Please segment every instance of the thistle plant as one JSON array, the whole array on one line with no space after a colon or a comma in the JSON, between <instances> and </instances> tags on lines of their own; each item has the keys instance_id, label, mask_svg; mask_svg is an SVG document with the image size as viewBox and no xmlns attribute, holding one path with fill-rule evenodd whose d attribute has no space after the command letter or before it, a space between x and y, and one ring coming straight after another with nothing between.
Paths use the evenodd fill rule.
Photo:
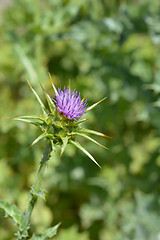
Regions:
<instances>
[{"instance_id":1,"label":"thistle plant","mask_svg":"<svg viewBox=\"0 0 160 240\"><path fill-rule=\"evenodd\" d=\"M88 135L88 134L95 135L103 137L109 137L102 133L82 127L81 128L81 123L87 120L87 118L82 118L87 112L91 110L95 107L101 102L107 98L104 98L91 106L87 106L87 99L81 99L80 93L75 90L71 91L70 85L66 88L57 90L53 83L51 76L49 74L54 93L51 98L41 85L43 91L45 95L46 99L48 103L48 107L47 109L36 92L32 87L28 81L28 83L32 91L37 99L43 113L39 116L24 116L13 118L12 119L28 123L33 124L41 130L41 134L33 141L30 147L34 145L42 139L46 138L46 146L42 158L40 162L40 166L36 178L35 183L32 187L30 191L30 195L27 209L23 214L14 204L13 206L8 203L4 201L0 201L0 208L4 209L7 216L11 217L16 225L18 226L18 232L16 233L17 239L22 240L44 240L52 237L56 235L59 224L46 230L46 231L38 235L30 236L29 232L31 216L36 203L38 197L45 199L44 191L41 186L42 179L50 157L52 150L59 146L61 147L60 158L68 145L66 144L71 144L80 150L85 154L96 164L100 167L100 166L94 158L76 139L76 135L83 137L107 149L107 148Z\"/></svg>"}]
</instances>

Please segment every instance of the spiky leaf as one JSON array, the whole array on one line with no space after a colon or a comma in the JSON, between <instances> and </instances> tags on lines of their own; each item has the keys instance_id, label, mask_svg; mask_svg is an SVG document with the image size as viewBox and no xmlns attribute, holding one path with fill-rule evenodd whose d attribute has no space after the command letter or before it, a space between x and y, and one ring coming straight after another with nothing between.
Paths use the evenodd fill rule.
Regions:
<instances>
[{"instance_id":1,"label":"spiky leaf","mask_svg":"<svg viewBox=\"0 0 160 240\"><path fill-rule=\"evenodd\" d=\"M51 76L49 72L49 78L50 78L53 89L56 95L58 95L58 91L57 91L56 87L55 87Z\"/></svg>"},{"instance_id":2,"label":"spiky leaf","mask_svg":"<svg viewBox=\"0 0 160 240\"><path fill-rule=\"evenodd\" d=\"M76 132L71 134L75 134L83 137L93 142L102 147L106 149L108 149L108 148L104 146L92 138L87 135L83 133Z\"/></svg>"},{"instance_id":3,"label":"spiky leaf","mask_svg":"<svg viewBox=\"0 0 160 240\"><path fill-rule=\"evenodd\" d=\"M62 139L63 143L61 149L60 157L61 157L67 145L68 141L68 137L67 136L63 138Z\"/></svg>"},{"instance_id":4,"label":"spiky leaf","mask_svg":"<svg viewBox=\"0 0 160 240\"><path fill-rule=\"evenodd\" d=\"M10 119L17 120L23 122L29 123L34 125L40 128L41 128L42 123L39 122L34 120L35 119L31 120L27 119L19 117L20 118L12 118Z\"/></svg>"},{"instance_id":5,"label":"spiky leaf","mask_svg":"<svg viewBox=\"0 0 160 240\"><path fill-rule=\"evenodd\" d=\"M78 123L79 124L84 122L88 120L88 118L84 119L82 119L75 122L77 124Z\"/></svg>"},{"instance_id":6,"label":"spiky leaf","mask_svg":"<svg viewBox=\"0 0 160 240\"><path fill-rule=\"evenodd\" d=\"M44 121L44 118L37 116L22 116L18 117L11 118L9 119L18 120L19 118L22 119L30 119L28 120L35 119L41 121L45 122Z\"/></svg>"},{"instance_id":7,"label":"spiky leaf","mask_svg":"<svg viewBox=\"0 0 160 240\"><path fill-rule=\"evenodd\" d=\"M31 239L29 240L46 240L46 239L54 237L57 233L57 231L60 225L60 223L58 224L53 227L47 229L44 233L37 235L33 235Z\"/></svg>"},{"instance_id":8,"label":"spiky leaf","mask_svg":"<svg viewBox=\"0 0 160 240\"><path fill-rule=\"evenodd\" d=\"M104 98L97 102L92 105L86 109L86 112L91 110L97 106L100 102L104 101L107 97Z\"/></svg>"},{"instance_id":9,"label":"spiky leaf","mask_svg":"<svg viewBox=\"0 0 160 240\"><path fill-rule=\"evenodd\" d=\"M101 168L101 167L90 153L76 141L70 140L69 142L85 153L93 162Z\"/></svg>"},{"instance_id":10,"label":"spiky leaf","mask_svg":"<svg viewBox=\"0 0 160 240\"><path fill-rule=\"evenodd\" d=\"M27 230L24 220L24 216L22 212L14 205L10 205L8 202L4 201L0 201L0 208L4 210L5 212L5 216L8 217L8 216L13 219L14 224L17 225L20 231L23 232L23 236L26 237L28 236Z\"/></svg>"},{"instance_id":11,"label":"spiky leaf","mask_svg":"<svg viewBox=\"0 0 160 240\"><path fill-rule=\"evenodd\" d=\"M42 134L34 140L30 146L29 145L29 149L31 147L41 140L41 139L46 138L50 138L51 139L53 137L52 134L42 133L44 134Z\"/></svg>"},{"instance_id":12,"label":"spiky leaf","mask_svg":"<svg viewBox=\"0 0 160 240\"><path fill-rule=\"evenodd\" d=\"M82 130L83 133L88 133L99 136L104 137L111 138L111 137L104 134L100 132L88 129L84 128Z\"/></svg>"},{"instance_id":13,"label":"spiky leaf","mask_svg":"<svg viewBox=\"0 0 160 240\"><path fill-rule=\"evenodd\" d=\"M27 81L30 87L37 99L39 103L43 113L45 114L43 115L47 115L47 110L45 106L44 105L36 92L32 87L28 80Z\"/></svg>"},{"instance_id":14,"label":"spiky leaf","mask_svg":"<svg viewBox=\"0 0 160 240\"><path fill-rule=\"evenodd\" d=\"M40 84L43 91L45 95L49 108L51 112L54 112L55 110L56 109L52 106L55 106L55 104L50 97L41 84Z\"/></svg>"}]
</instances>

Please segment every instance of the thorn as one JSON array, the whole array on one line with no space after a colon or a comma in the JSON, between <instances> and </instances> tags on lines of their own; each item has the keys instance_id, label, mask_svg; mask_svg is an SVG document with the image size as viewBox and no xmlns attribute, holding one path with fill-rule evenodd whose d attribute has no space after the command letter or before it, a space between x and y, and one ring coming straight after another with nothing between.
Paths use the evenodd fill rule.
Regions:
<instances>
[{"instance_id":1,"label":"thorn","mask_svg":"<svg viewBox=\"0 0 160 240\"><path fill-rule=\"evenodd\" d=\"M112 139L112 137L104 134L104 137Z\"/></svg>"},{"instance_id":2,"label":"thorn","mask_svg":"<svg viewBox=\"0 0 160 240\"><path fill-rule=\"evenodd\" d=\"M48 72L49 76L52 86L54 85L50 72L49 74Z\"/></svg>"},{"instance_id":3,"label":"thorn","mask_svg":"<svg viewBox=\"0 0 160 240\"><path fill-rule=\"evenodd\" d=\"M41 83L40 84L40 85L43 91L46 92Z\"/></svg>"},{"instance_id":4,"label":"thorn","mask_svg":"<svg viewBox=\"0 0 160 240\"><path fill-rule=\"evenodd\" d=\"M108 150L110 149L97 142L98 145Z\"/></svg>"},{"instance_id":5,"label":"thorn","mask_svg":"<svg viewBox=\"0 0 160 240\"><path fill-rule=\"evenodd\" d=\"M97 102L97 105L106 99L108 97L106 97L102 99Z\"/></svg>"},{"instance_id":6,"label":"thorn","mask_svg":"<svg viewBox=\"0 0 160 240\"><path fill-rule=\"evenodd\" d=\"M26 80L31 89L33 89L31 85L27 79Z\"/></svg>"},{"instance_id":7,"label":"thorn","mask_svg":"<svg viewBox=\"0 0 160 240\"><path fill-rule=\"evenodd\" d=\"M63 152L61 151L59 158L59 160L62 156Z\"/></svg>"},{"instance_id":8,"label":"thorn","mask_svg":"<svg viewBox=\"0 0 160 240\"><path fill-rule=\"evenodd\" d=\"M31 148L33 146L33 142L28 148L27 146L27 149Z\"/></svg>"},{"instance_id":9,"label":"thorn","mask_svg":"<svg viewBox=\"0 0 160 240\"><path fill-rule=\"evenodd\" d=\"M82 102L86 99L87 95L81 100Z\"/></svg>"},{"instance_id":10,"label":"thorn","mask_svg":"<svg viewBox=\"0 0 160 240\"><path fill-rule=\"evenodd\" d=\"M96 162L98 161L94 161L94 162L99 168L103 168Z\"/></svg>"},{"instance_id":11,"label":"thorn","mask_svg":"<svg viewBox=\"0 0 160 240\"><path fill-rule=\"evenodd\" d=\"M103 168L97 163L97 166L101 169Z\"/></svg>"},{"instance_id":12,"label":"thorn","mask_svg":"<svg viewBox=\"0 0 160 240\"><path fill-rule=\"evenodd\" d=\"M106 97L100 100L94 104L90 106L85 110L88 111L89 111L93 109L100 103L106 99L108 97Z\"/></svg>"},{"instance_id":13,"label":"thorn","mask_svg":"<svg viewBox=\"0 0 160 240\"><path fill-rule=\"evenodd\" d=\"M8 119L12 119L13 120L18 118L19 117L15 117L13 118L6 118Z\"/></svg>"},{"instance_id":14,"label":"thorn","mask_svg":"<svg viewBox=\"0 0 160 240\"><path fill-rule=\"evenodd\" d=\"M69 92L71 90L70 83L70 78L69 81Z\"/></svg>"},{"instance_id":15,"label":"thorn","mask_svg":"<svg viewBox=\"0 0 160 240\"><path fill-rule=\"evenodd\" d=\"M56 95L58 94L56 87L55 87L51 76L50 73L48 73L49 75L50 80L53 88Z\"/></svg>"},{"instance_id":16,"label":"thorn","mask_svg":"<svg viewBox=\"0 0 160 240\"><path fill-rule=\"evenodd\" d=\"M90 118L85 118L87 119L83 119L81 120L75 122L77 123L81 123L86 121Z\"/></svg>"}]
</instances>

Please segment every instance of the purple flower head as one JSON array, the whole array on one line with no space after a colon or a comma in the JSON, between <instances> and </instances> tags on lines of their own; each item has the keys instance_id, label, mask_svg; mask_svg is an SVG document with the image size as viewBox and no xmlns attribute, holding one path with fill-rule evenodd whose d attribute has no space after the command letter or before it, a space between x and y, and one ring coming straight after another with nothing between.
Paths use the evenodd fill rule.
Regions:
<instances>
[{"instance_id":1,"label":"purple flower head","mask_svg":"<svg viewBox=\"0 0 160 240\"><path fill-rule=\"evenodd\" d=\"M59 88L58 90L58 94L56 95L55 96L56 99L54 100L56 104L57 108L58 111L64 116L70 119L72 119L76 120L80 118L85 112L87 108L87 100L83 101L82 99L81 101L80 93L78 94L76 90L72 91L69 90L69 88L68 86L66 90L64 86L64 91Z\"/></svg>"}]
</instances>

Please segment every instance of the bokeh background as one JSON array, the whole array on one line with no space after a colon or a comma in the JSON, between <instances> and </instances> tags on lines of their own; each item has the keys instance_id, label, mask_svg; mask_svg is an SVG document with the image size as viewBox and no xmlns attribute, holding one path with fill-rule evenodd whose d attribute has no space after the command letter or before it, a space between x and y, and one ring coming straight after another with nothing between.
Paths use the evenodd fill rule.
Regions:
<instances>
[{"instance_id":1,"label":"bokeh background","mask_svg":"<svg viewBox=\"0 0 160 240\"><path fill-rule=\"evenodd\" d=\"M31 231L39 233L46 228L62 222L58 235L53 239L63 240L160 240L160 144L160 116L159 112L160 102L160 0L136 0L132 1L118 0L13 0L4 1L0 0L0 128L0 199L16 204L21 210L26 210L30 187L34 182L35 176L44 147L43 141L29 149L26 149L41 132L33 126L7 119L11 117L25 115L42 114L35 97L26 82L27 78L44 101L45 99L40 85L40 81L52 97L53 93L48 76L49 71L57 87L67 85L70 78L71 86L81 92L82 97L87 96L89 106L107 95L107 99L87 115L89 119L85 126L112 136L112 139L96 139L110 148L109 152L83 139L78 139L93 155L102 167L100 170L88 157L70 145L60 160L58 151L53 153L44 177L43 186L46 190L46 201L39 199L33 214ZM14 232L17 230L10 219L4 218L4 212L0 209L0 240L6 240L15 239Z\"/></svg>"}]
</instances>

